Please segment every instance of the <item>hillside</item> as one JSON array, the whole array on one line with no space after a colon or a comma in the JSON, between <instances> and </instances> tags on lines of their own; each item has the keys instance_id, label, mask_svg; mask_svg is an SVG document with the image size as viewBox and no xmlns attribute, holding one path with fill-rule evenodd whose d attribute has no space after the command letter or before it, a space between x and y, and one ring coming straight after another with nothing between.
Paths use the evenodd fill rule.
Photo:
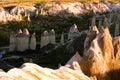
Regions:
<instances>
[{"instance_id":1,"label":"hillside","mask_svg":"<svg viewBox=\"0 0 120 80\"><path fill-rule=\"evenodd\" d=\"M51 3L55 2L59 3L63 3L76 2L81 2L92 3L97 2L97 3L101 2L108 3L108 2L115 3L119 3L120 1L118 0L33 0L35 1L31 0L4 0L0 1L0 7L14 6L19 5L29 5L37 3L43 4L41 3Z\"/></svg>"}]
</instances>

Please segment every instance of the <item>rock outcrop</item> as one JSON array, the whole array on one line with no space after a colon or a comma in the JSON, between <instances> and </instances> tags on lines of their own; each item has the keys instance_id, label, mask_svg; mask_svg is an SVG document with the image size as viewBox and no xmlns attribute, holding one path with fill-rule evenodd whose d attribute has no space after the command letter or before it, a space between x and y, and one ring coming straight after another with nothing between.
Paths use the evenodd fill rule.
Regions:
<instances>
[{"instance_id":1,"label":"rock outcrop","mask_svg":"<svg viewBox=\"0 0 120 80\"><path fill-rule=\"evenodd\" d=\"M47 68L44 68L32 63L26 63L21 66L20 69L16 68L14 68L10 70L6 73L7 72L0 71L0 79L3 80L17 80L15 79L20 80L91 80L89 77L83 74L80 67L77 62L75 62L73 63L74 67L74 70L67 67L62 66L58 69L55 70Z\"/></svg>"},{"instance_id":2,"label":"rock outcrop","mask_svg":"<svg viewBox=\"0 0 120 80\"><path fill-rule=\"evenodd\" d=\"M112 42L112 38L109 32L109 31L108 27L105 27L101 28L100 32L99 33L97 29L94 25L94 27L91 27L87 35L84 46L85 46L84 48L84 52L83 57L79 58L81 59L77 58L76 59L78 60L75 60L73 57L69 60L71 61L67 61L71 64L72 63L72 59L76 61L78 61L80 65L83 72L84 73L88 76L96 76L98 80L104 79L105 78L105 80L107 79L109 80L109 77L105 77L108 76L106 73L110 71L111 70L112 70L113 63L114 59L114 50ZM115 46L118 44L114 43ZM76 56L76 55L77 54L73 55ZM118 51L117 49L116 51ZM118 43L118 40L117 41Z\"/></svg>"},{"instance_id":3,"label":"rock outcrop","mask_svg":"<svg viewBox=\"0 0 120 80\"><path fill-rule=\"evenodd\" d=\"M80 33L78 29L77 30L77 25L75 24L73 24L70 29L68 35L68 39L71 40L72 40L80 35Z\"/></svg>"}]
</instances>

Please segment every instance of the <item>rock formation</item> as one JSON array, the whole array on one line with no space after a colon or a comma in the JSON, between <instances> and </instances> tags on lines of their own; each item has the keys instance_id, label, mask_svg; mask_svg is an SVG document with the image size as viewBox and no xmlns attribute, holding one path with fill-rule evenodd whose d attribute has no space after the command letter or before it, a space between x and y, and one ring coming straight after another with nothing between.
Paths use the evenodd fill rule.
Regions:
<instances>
[{"instance_id":1,"label":"rock formation","mask_svg":"<svg viewBox=\"0 0 120 80\"><path fill-rule=\"evenodd\" d=\"M62 66L58 69L55 70L47 68L44 68L32 63L26 63L21 66L20 69L16 68L14 68L8 71L7 73L3 71L0 71L0 79L3 80L17 80L15 79L20 80L91 80L90 78L83 73L82 72L80 67L77 62L75 62L73 63L74 67L74 70L66 67Z\"/></svg>"},{"instance_id":2,"label":"rock formation","mask_svg":"<svg viewBox=\"0 0 120 80\"><path fill-rule=\"evenodd\" d=\"M45 46L45 45L49 44L49 34L47 30L45 30L41 36L41 40L40 43L41 47Z\"/></svg>"},{"instance_id":3,"label":"rock formation","mask_svg":"<svg viewBox=\"0 0 120 80\"><path fill-rule=\"evenodd\" d=\"M120 29L119 31L119 25L120 27L119 23L116 23L115 30L115 35L113 36L119 36L120 32L119 34Z\"/></svg>"},{"instance_id":4,"label":"rock formation","mask_svg":"<svg viewBox=\"0 0 120 80\"><path fill-rule=\"evenodd\" d=\"M13 32L10 36L10 42L9 51L11 52L15 50L16 48L16 37Z\"/></svg>"},{"instance_id":5,"label":"rock formation","mask_svg":"<svg viewBox=\"0 0 120 80\"><path fill-rule=\"evenodd\" d=\"M98 34L98 30L95 24L94 26L92 26L90 27L88 32L87 35L87 36L84 42L84 52L88 50L90 46L92 41L96 36Z\"/></svg>"},{"instance_id":6,"label":"rock formation","mask_svg":"<svg viewBox=\"0 0 120 80\"><path fill-rule=\"evenodd\" d=\"M56 38L55 40L56 36L55 38L55 33L54 29L52 29L49 34L49 43L54 44L56 44Z\"/></svg>"},{"instance_id":7,"label":"rock formation","mask_svg":"<svg viewBox=\"0 0 120 80\"><path fill-rule=\"evenodd\" d=\"M36 40L35 33L33 33L31 37L30 44L30 48L31 50L35 50L36 48Z\"/></svg>"},{"instance_id":8,"label":"rock formation","mask_svg":"<svg viewBox=\"0 0 120 80\"><path fill-rule=\"evenodd\" d=\"M89 76L96 76L98 80L101 80L105 78L103 77L107 76L106 73L110 71L113 68L111 68L112 66L110 65L114 65L112 63L114 60L114 50L112 42L112 39L110 35L108 27L103 27L103 30L102 28L98 34L98 32L97 28L93 28L96 26L92 27L91 26L92 30L91 28L88 33L85 41L84 43L85 45L86 43L84 50L85 48L83 57L79 58L81 57L75 59L73 58L77 55L75 53L74 57L71 58L70 61L67 61L71 64L73 60L74 63L74 60L79 62L80 65L83 72L84 73ZM113 44L114 42L114 48L117 45L114 41ZM118 49L119 48L116 48L116 54L119 54L117 53ZM109 77L105 77L108 79L109 80ZM115 42L118 42L118 38L117 41Z\"/></svg>"},{"instance_id":9,"label":"rock formation","mask_svg":"<svg viewBox=\"0 0 120 80\"><path fill-rule=\"evenodd\" d=\"M22 34L20 34L19 36L18 34L16 41L17 39L17 51L23 51L23 46L24 48L23 41Z\"/></svg>"},{"instance_id":10,"label":"rock formation","mask_svg":"<svg viewBox=\"0 0 120 80\"><path fill-rule=\"evenodd\" d=\"M22 34L22 30L20 28L17 34L19 34L17 35Z\"/></svg>"},{"instance_id":11,"label":"rock formation","mask_svg":"<svg viewBox=\"0 0 120 80\"><path fill-rule=\"evenodd\" d=\"M79 30L77 29L77 25L75 24L73 24L70 29L68 35L68 40L74 39L75 38L79 36L80 34Z\"/></svg>"},{"instance_id":12,"label":"rock formation","mask_svg":"<svg viewBox=\"0 0 120 80\"><path fill-rule=\"evenodd\" d=\"M36 46L36 39L34 33L31 38L31 43L29 42L30 38L30 36L29 38L30 34L28 30L27 29L26 27L23 31L23 33L21 29L20 28L17 34L15 34L11 35L10 40L10 46L9 51L15 51L15 50L23 52L24 51L29 49L29 48L33 50L33 47L35 50Z\"/></svg>"},{"instance_id":13,"label":"rock formation","mask_svg":"<svg viewBox=\"0 0 120 80\"><path fill-rule=\"evenodd\" d=\"M64 33L62 33L61 36L60 44L64 45Z\"/></svg>"},{"instance_id":14,"label":"rock formation","mask_svg":"<svg viewBox=\"0 0 120 80\"><path fill-rule=\"evenodd\" d=\"M116 60L120 60L120 37L118 36L117 38L116 36L113 40L114 51L114 55Z\"/></svg>"}]
</instances>

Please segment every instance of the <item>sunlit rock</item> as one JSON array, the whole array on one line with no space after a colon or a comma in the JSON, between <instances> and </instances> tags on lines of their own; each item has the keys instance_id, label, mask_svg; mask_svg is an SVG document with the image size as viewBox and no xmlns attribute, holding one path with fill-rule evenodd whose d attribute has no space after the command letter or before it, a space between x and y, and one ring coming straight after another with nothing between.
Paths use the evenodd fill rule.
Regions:
<instances>
[{"instance_id":1,"label":"sunlit rock","mask_svg":"<svg viewBox=\"0 0 120 80\"><path fill-rule=\"evenodd\" d=\"M23 33L21 29L20 28L17 34L18 34L18 35Z\"/></svg>"},{"instance_id":2,"label":"sunlit rock","mask_svg":"<svg viewBox=\"0 0 120 80\"><path fill-rule=\"evenodd\" d=\"M73 69L73 64L72 66L73 62L77 61L75 62L80 62L80 61L82 58L77 51L72 58L67 62L65 66L68 67L69 67Z\"/></svg>"},{"instance_id":3,"label":"sunlit rock","mask_svg":"<svg viewBox=\"0 0 120 80\"><path fill-rule=\"evenodd\" d=\"M30 14L28 14L27 17L28 22L31 22Z\"/></svg>"},{"instance_id":4,"label":"sunlit rock","mask_svg":"<svg viewBox=\"0 0 120 80\"><path fill-rule=\"evenodd\" d=\"M84 54L82 58L79 63L83 72L88 75L91 76L96 76L94 75L100 76L97 78L101 77L100 80L106 76L106 72L108 72L111 68L110 69L111 64L114 59L114 49L112 43L112 39L110 35L108 27L103 27L103 29L97 34L93 33L95 34L90 33L94 36L94 38L90 37L89 36L88 41L90 38L91 42L89 42L89 46L88 47L84 52Z\"/></svg>"},{"instance_id":5,"label":"sunlit rock","mask_svg":"<svg viewBox=\"0 0 120 80\"><path fill-rule=\"evenodd\" d=\"M31 50L35 50L36 48L36 40L35 33L33 33L31 37L30 44L30 48Z\"/></svg>"},{"instance_id":6,"label":"sunlit rock","mask_svg":"<svg viewBox=\"0 0 120 80\"><path fill-rule=\"evenodd\" d=\"M23 34L28 36L29 34L29 32L27 28L26 27L23 31Z\"/></svg>"},{"instance_id":7,"label":"sunlit rock","mask_svg":"<svg viewBox=\"0 0 120 80\"><path fill-rule=\"evenodd\" d=\"M68 35L68 39L70 39L70 40L75 38L79 36L80 34L79 30L77 29L77 25L75 24L73 24L70 29Z\"/></svg>"},{"instance_id":8,"label":"sunlit rock","mask_svg":"<svg viewBox=\"0 0 120 80\"><path fill-rule=\"evenodd\" d=\"M101 32L101 38L99 42L101 43L99 43L102 53L102 54L106 62L109 63L113 58L114 60L114 50L112 42L112 38L109 31L108 27L104 27L104 28ZM109 46L109 47L108 48L108 46Z\"/></svg>"},{"instance_id":9,"label":"sunlit rock","mask_svg":"<svg viewBox=\"0 0 120 80\"><path fill-rule=\"evenodd\" d=\"M73 65L74 69L71 69L67 67L63 66L62 65L59 69L53 70L55 69L45 68L44 68L35 64L31 63L26 63L22 65L18 70L18 68L14 68L10 70L7 72L0 72L2 75L0 75L0 79L5 80L17 80L15 79L20 80L92 80L82 72L80 67L78 63L76 62L74 62Z\"/></svg>"}]
</instances>

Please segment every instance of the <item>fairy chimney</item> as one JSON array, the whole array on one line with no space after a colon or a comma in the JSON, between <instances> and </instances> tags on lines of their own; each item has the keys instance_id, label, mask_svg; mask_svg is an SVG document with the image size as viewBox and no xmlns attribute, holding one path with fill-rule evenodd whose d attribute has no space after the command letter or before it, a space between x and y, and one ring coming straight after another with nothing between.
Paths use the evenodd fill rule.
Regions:
<instances>
[{"instance_id":1,"label":"fairy chimney","mask_svg":"<svg viewBox=\"0 0 120 80\"><path fill-rule=\"evenodd\" d=\"M49 43L54 44L56 43L55 34L55 33L54 29L52 29L49 34Z\"/></svg>"},{"instance_id":2,"label":"fairy chimney","mask_svg":"<svg viewBox=\"0 0 120 80\"><path fill-rule=\"evenodd\" d=\"M36 48L36 40L35 33L33 33L31 37L30 44L30 48L31 50L35 50Z\"/></svg>"},{"instance_id":3,"label":"fairy chimney","mask_svg":"<svg viewBox=\"0 0 120 80\"><path fill-rule=\"evenodd\" d=\"M120 60L120 37L118 36L116 37L114 37L113 41L114 51L114 55L116 60Z\"/></svg>"},{"instance_id":4,"label":"fairy chimney","mask_svg":"<svg viewBox=\"0 0 120 80\"><path fill-rule=\"evenodd\" d=\"M40 41L41 47L42 47L48 44L49 44L49 34L47 30L46 30L42 33L41 38L41 43Z\"/></svg>"},{"instance_id":5,"label":"fairy chimney","mask_svg":"<svg viewBox=\"0 0 120 80\"><path fill-rule=\"evenodd\" d=\"M87 51L84 51L84 53L83 57L79 63L80 63L82 71L86 74L90 76L96 76L96 75L98 76L103 75L103 77L106 73L107 72L110 70L110 64L114 58L114 49L112 43L112 39L110 35L108 27L103 27L103 28L93 39L89 39L92 41L90 42L89 43L90 46L85 50ZM88 39L91 38L93 37L88 37L90 38L87 37Z\"/></svg>"},{"instance_id":6,"label":"fairy chimney","mask_svg":"<svg viewBox=\"0 0 120 80\"><path fill-rule=\"evenodd\" d=\"M14 33L13 32L10 36L10 43L9 50L10 52L15 51L16 47L16 37Z\"/></svg>"},{"instance_id":7,"label":"fairy chimney","mask_svg":"<svg viewBox=\"0 0 120 80\"><path fill-rule=\"evenodd\" d=\"M75 38L79 36L80 34L79 30L77 29L77 25L75 24L73 24L70 29L68 35L68 39L70 40Z\"/></svg>"},{"instance_id":8,"label":"fairy chimney","mask_svg":"<svg viewBox=\"0 0 120 80\"><path fill-rule=\"evenodd\" d=\"M84 42L84 52L88 50L90 46L92 41L96 36L99 32L96 26L95 25L90 27L88 32L87 35L87 36Z\"/></svg>"},{"instance_id":9,"label":"fairy chimney","mask_svg":"<svg viewBox=\"0 0 120 80\"><path fill-rule=\"evenodd\" d=\"M23 33L21 29L19 29L18 34L18 35Z\"/></svg>"},{"instance_id":10,"label":"fairy chimney","mask_svg":"<svg viewBox=\"0 0 120 80\"><path fill-rule=\"evenodd\" d=\"M23 31L23 33L24 35L29 36L30 33L29 32L27 28L26 27Z\"/></svg>"}]
</instances>

